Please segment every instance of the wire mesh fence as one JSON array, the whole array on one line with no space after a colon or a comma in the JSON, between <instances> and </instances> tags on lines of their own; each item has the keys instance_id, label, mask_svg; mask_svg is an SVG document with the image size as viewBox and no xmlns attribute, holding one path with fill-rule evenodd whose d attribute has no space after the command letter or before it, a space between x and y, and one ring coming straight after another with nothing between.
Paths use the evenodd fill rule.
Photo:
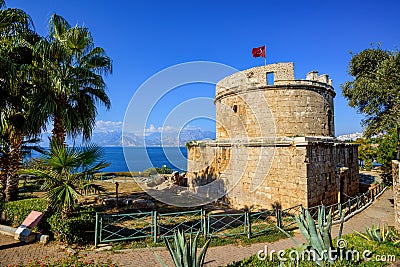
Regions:
<instances>
[{"instance_id":1,"label":"wire mesh fence","mask_svg":"<svg viewBox=\"0 0 400 267\"><path fill-rule=\"evenodd\" d=\"M149 237L153 236L153 225L152 218L153 212L146 212L142 213L122 214L96 214L96 227L98 227L95 232L96 236L96 246L98 242L103 243L105 242L122 241Z\"/></svg>"},{"instance_id":2,"label":"wire mesh fence","mask_svg":"<svg viewBox=\"0 0 400 267\"><path fill-rule=\"evenodd\" d=\"M248 225L249 227L248 232L248 236L249 238L274 230L276 230L277 220L276 212L273 210L266 210L266 211L251 213L248 214Z\"/></svg>"},{"instance_id":3,"label":"wire mesh fence","mask_svg":"<svg viewBox=\"0 0 400 267\"><path fill-rule=\"evenodd\" d=\"M247 233L247 217L248 213L246 211L245 213L231 214L210 214L206 217L208 218L207 223L207 236L226 236L243 235Z\"/></svg>"},{"instance_id":4,"label":"wire mesh fence","mask_svg":"<svg viewBox=\"0 0 400 267\"><path fill-rule=\"evenodd\" d=\"M191 211L170 213L159 214L156 218L157 222L157 237L168 237L173 236L174 233L179 230L184 233L189 233L189 234L193 233L202 232L204 227L202 218L203 212L202 210Z\"/></svg>"},{"instance_id":5,"label":"wire mesh fence","mask_svg":"<svg viewBox=\"0 0 400 267\"><path fill-rule=\"evenodd\" d=\"M308 210L314 219L318 219L318 211L321 206L306 208L300 205L284 209L267 210L259 212L223 213L219 214L207 213L203 209L199 210L168 213L159 213L156 211L125 214L110 214L96 213L95 238L95 244L117 241L125 241L152 237L155 243L162 237L169 237L179 230L185 233L195 233L199 232L207 236L231 236L246 235L250 238L259 235L267 233L270 231L277 230L277 226L284 229L294 229L296 225L295 217ZM381 185L377 186L360 195L353 197L348 197L345 202L326 206L327 212L332 211L333 222L339 222L342 217L347 219L367 207L386 190L385 186Z\"/></svg>"}]
</instances>

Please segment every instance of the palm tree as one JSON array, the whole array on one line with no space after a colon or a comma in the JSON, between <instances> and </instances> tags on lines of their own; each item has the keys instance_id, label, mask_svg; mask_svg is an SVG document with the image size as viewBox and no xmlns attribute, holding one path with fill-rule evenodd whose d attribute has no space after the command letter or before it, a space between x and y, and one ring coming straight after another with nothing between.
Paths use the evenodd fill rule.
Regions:
<instances>
[{"instance_id":1,"label":"palm tree","mask_svg":"<svg viewBox=\"0 0 400 267\"><path fill-rule=\"evenodd\" d=\"M94 46L93 38L87 28L77 26L71 27L65 19L55 13L51 18L49 24L49 36L38 43L35 48L35 52L41 59L41 67L43 72L47 78L46 83L46 90L43 90L38 96L40 100L37 110L38 118L45 118L53 121L52 140L60 143L64 143L66 134L74 137L82 133L83 139L89 140L95 123L95 119L97 112L96 104L103 104L108 110L111 105L110 100L105 91L106 85L102 76L112 72L112 65L111 60L102 48Z\"/></svg>"},{"instance_id":2,"label":"palm tree","mask_svg":"<svg viewBox=\"0 0 400 267\"><path fill-rule=\"evenodd\" d=\"M51 150L41 159L42 163L38 169L24 169L20 173L35 175L44 179L43 189L47 191L47 198L50 209L61 212L64 219L71 214L79 196L92 192L104 191L101 186L91 183L95 173L110 165L101 159L103 152L101 148L95 145L88 145L84 148L67 147L63 144L55 142L51 142Z\"/></svg>"},{"instance_id":3,"label":"palm tree","mask_svg":"<svg viewBox=\"0 0 400 267\"><path fill-rule=\"evenodd\" d=\"M0 46L0 145L0 166L1 170L0 177L0 200L12 200L17 198L19 177L17 173L20 167L21 155L21 148L25 137L35 136L43 125L43 121L39 124L32 124L40 121L29 119L32 117L31 108L34 104L31 102L32 88L33 88L31 76L33 69L33 63L32 47L39 39L38 35L32 30L33 26L31 19L25 12L19 9L4 9L5 5L4 1L0 1Z\"/></svg>"}]
</instances>

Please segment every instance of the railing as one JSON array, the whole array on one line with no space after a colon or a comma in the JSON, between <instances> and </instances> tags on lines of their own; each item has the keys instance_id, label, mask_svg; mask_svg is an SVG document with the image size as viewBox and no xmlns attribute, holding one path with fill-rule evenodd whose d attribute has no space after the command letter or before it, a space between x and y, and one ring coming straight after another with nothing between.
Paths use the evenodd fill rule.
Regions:
<instances>
[{"instance_id":1,"label":"railing","mask_svg":"<svg viewBox=\"0 0 400 267\"><path fill-rule=\"evenodd\" d=\"M277 218L276 213L274 210L266 210L266 211L251 213L248 214L248 238L250 238L273 230L276 229L277 222Z\"/></svg>"},{"instance_id":2,"label":"railing","mask_svg":"<svg viewBox=\"0 0 400 267\"><path fill-rule=\"evenodd\" d=\"M231 214L209 214L207 222L207 236L228 236L243 235L247 233L247 220L248 214L246 211L245 213Z\"/></svg>"},{"instance_id":3,"label":"railing","mask_svg":"<svg viewBox=\"0 0 400 267\"><path fill-rule=\"evenodd\" d=\"M174 232L179 230L185 233L195 233L199 231L203 232L204 227L203 222L203 210L198 210L194 211L179 212L171 213L159 214L159 216L155 216L157 228L157 235L154 235L156 243L158 237L168 237L173 236Z\"/></svg>"},{"instance_id":4,"label":"railing","mask_svg":"<svg viewBox=\"0 0 400 267\"><path fill-rule=\"evenodd\" d=\"M158 213L157 211L126 214L110 214L96 213L95 243L96 247L100 243L148 238L153 238L153 242L158 242L159 238L172 236L178 229L186 233L191 233L200 232L206 236L230 236L245 235L249 238L275 230L279 227L287 230L296 228L295 217L305 210L301 205L299 205L286 209L267 210L259 212L245 212L230 214L225 213L215 214L211 213L207 214L204 210L199 210L169 213ZM346 202L327 206L327 211L331 210L334 223L340 222L342 215L347 220L367 207L385 191L386 187L378 184L376 187L356 197L348 198ZM318 216L318 210L321 206L316 206L307 209L315 220Z\"/></svg>"},{"instance_id":5,"label":"railing","mask_svg":"<svg viewBox=\"0 0 400 267\"><path fill-rule=\"evenodd\" d=\"M96 246L98 242L104 243L105 242L122 241L135 239L140 238L144 238L153 236L153 222L152 218L154 212L143 212L145 213L121 214L104 214L96 213L96 228L95 232Z\"/></svg>"},{"instance_id":6,"label":"railing","mask_svg":"<svg viewBox=\"0 0 400 267\"><path fill-rule=\"evenodd\" d=\"M302 211L302 205L296 205L298 206L291 207L283 210L279 210L279 222L278 226L282 228L288 228L296 224L296 222L294 218L294 216L299 216L299 215Z\"/></svg>"}]
</instances>

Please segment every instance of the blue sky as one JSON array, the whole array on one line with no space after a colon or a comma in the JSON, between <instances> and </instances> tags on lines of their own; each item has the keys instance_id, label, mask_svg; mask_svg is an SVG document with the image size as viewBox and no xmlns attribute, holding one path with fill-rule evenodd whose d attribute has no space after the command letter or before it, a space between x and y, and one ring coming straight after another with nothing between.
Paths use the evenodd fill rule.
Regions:
<instances>
[{"instance_id":1,"label":"blue sky","mask_svg":"<svg viewBox=\"0 0 400 267\"><path fill-rule=\"evenodd\" d=\"M267 63L294 61L296 78L304 78L306 73L313 70L329 74L332 79L337 95L335 99L335 112L336 134L350 133L361 130L360 121L362 117L347 105L347 101L341 95L340 84L350 78L347 73L347 67L351 56L348 51L358 52L370 47L372 43L381 42L383 48L393 50L400 44L400 20L398 14L400 4L399 0L363 1L217 1L112 1L78 0L7 0L7 7L17 7L26 11L33 19L37 31L42 35L46 35L48 19L54 12L63 16L73 25L77 23L88 27L94 36L95 44L104 48L113 60L113 74L107 78L108 92L112 102L112 109L107 113L104 108L99 108L98 120L109 126L119 126L124 117L127 106L136 89L154 74L170 66L185 62L199 60L220 62L240 70L264 64L263 59L251 58L251 48L267 44ZM155 128L162 127L163 119L162 115L173 109L176 104L194 97L205 97L212 98L215 92L212 85L203 85L183 86L164 98L155 110L150 122ZM193 121L191 125L213 130L213 124L208 121ZM135 108L141 109L139 102ZM194 107L201 112L201 107Z\"/></svg>"}]
</instances>

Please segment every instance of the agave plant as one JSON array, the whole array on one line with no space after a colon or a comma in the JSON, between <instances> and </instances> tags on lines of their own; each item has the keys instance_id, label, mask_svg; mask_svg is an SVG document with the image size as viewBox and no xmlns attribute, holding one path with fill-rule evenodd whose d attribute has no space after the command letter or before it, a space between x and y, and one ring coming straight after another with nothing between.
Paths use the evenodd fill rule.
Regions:
<instances>
[{"instance_id":1,"label":"agave plant","mask_svg":"<svg viewBox=\"0 0 400 267\"><path fill-rule=\"evenodd\" d=\"M376 242L379 244L387 242L392 240L393 232L390 228L386 226L382 226L382 228L379 224L377 228L373 223L371 228L367 227L366 228L366 234L360 233L361 232L356 232L357 234L366 239L370 241Z\"/></svg>"},{"instance_id":2,"label":"agave plant","mask_svg":"<svg viewBox=\"0 0 400 267\"><path fill-rule=\"evenodd\" d=\"M332 243L332 236L331 232L332 228L332 211L331 209L326 217L326 207L322 205L318 210L318 225L312 217L309 211L303 208L301 214L295 217L296 222L302 234L306 240L306 244L301 244L291 236L282 229L278 228L294 241L297 246L298 250L308 250L312 252L311 255L315 255L312 260L314 260L319 266L323 266L325 262L333 263L334 261L332 256L331 258L328 252L332 252L336 250ZM344 221L344 217L342 216L338 233L337 240L341 239ZM335 253L339 253L340 248L339 247Z\"/></svg>"},{"instance_id":3,"label":"agave plant","mask_svg":"<svg viewBox=\"0 0 400 267\"><path fill-rule=\"evenodd\" d=\"M211 239L208 239L202 248L197 258L197 246L199 234L198 231L193 241L190 235L188 243L183 232L179 231L174 233L174 245L171 244L168 238L164 237L164 240L176 267L199 267L203 266L206 252L210 243ZM165 267L168 266L155 254L160 263Z\"/></svg>"}]
</instances>

